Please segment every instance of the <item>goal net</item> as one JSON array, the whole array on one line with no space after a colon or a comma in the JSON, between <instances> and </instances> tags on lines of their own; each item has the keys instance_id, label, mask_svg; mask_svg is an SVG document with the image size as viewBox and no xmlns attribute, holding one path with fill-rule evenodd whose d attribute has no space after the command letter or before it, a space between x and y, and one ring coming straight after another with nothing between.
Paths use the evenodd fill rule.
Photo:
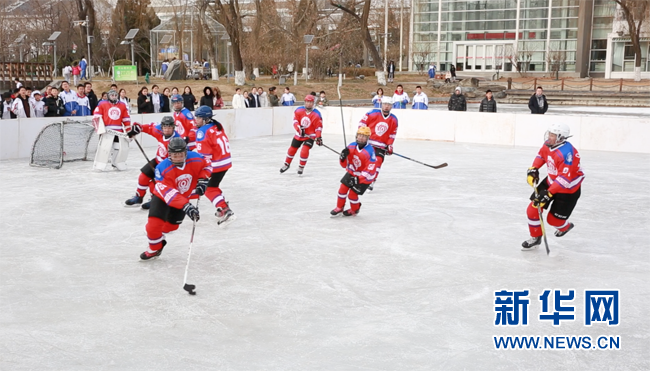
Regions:
<instances>
[{"instance_id":1,"label":"goal net","mask_svg":"<svg viewBox=\"0 0 650 371\"><path fill-rule=\"evenodd\" d=\"M42 129L35 140L32 148L30 165L57 169L61 168L64 162L93 160L97 148L98 138L91 120L77 121L67 120L63 122L49 124Z\"/></svg>"}]
</instances>

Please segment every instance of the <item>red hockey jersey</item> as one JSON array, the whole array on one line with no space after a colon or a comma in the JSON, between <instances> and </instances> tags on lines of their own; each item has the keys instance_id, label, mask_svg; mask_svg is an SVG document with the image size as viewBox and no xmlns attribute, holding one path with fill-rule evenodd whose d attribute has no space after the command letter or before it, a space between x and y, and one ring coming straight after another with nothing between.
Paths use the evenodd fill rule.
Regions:
<instances>
[{"instance_id":1,"label":"red hockey jersey","mask_svg":"<svg viewBox=\"0 0 650 371\"><path fill-rule=\"evenodd\" d=\"M547 145L543 145L534 161L532 166L539 169L545 164L547 165L548 181L549 186L548 190L551 194L562 193L572 194L578 190L584 178L584 174L580 165L580 156L578 152L569 142L565 142L556 148L551 150Z\"/></svg>"},{"instance_id":2,"label":"red hockey jersey","mask_svg":"<svg viewBox=\"0 0 650 371\"><path fill-rule=\"evenodd\" d=\"M214 173L225 171L232 167L231 155L229 142L227 136L224 131L218 129L217 125L214 123L209 123L196 130L196 147L195 151L201 154L207 159L211 161L212 171Z\"/></svg>"},{"instance_id":3,"label":"red hockey jersey","mask_svg":"<svg viewBox=\"0 0 650 371\"><path fill-rule=\"evenodd\" d=\"M361 120L359 126L368 126L371 130L371 134L369 142L372 146L385 149L390 145L392 145L396 137L398 125L398 120L396 116L391 113L389 116L385 117L380 109L373 109L366 114Z\"/></svg>"},{"instance_id":4,"label":"red hockey jersey","mask_svg":"<svg viewBox=\"0 0 650 371\"><path fill-rule=\"evenodd\" d=\"M375 166L376 158L373 146L368 143L365 147L359 150L356 141L347 146L350 152L346 159L340 162L341 166L345 168L348 173L359 178L359 182L363 184L371 184L374 180L376 176L376 170Z\"/></svg>"},{"instance_id":5,"label":"red hockey jersey","mask_svg":"<svg viewBox=\"0 0 650 371\"><path fill-rule=\"evenodd\" d=\"M296 109L294 113L294 118L293 125L296 132L295 139L302 141L309 139L315 139L321 137L322 127L322 117L318 109L314 109L310 112L307 111L304 106L301 106ZM301 137L301 128L305 130L305 135Z\"/></svg>"},{"instance_id":6,"label":"red hockey jersey","mask_svg":"<svg viewBox=\"0 0 650 371\"><path fill-rule=\"evenodd\" d=\"M108 129L119 132L124 132L123 125L126 129L126 132L130 131L131 127L130 115L126 106L123 102L118 102L114 105L108 101L101 101L94 111L94 117L102 118L106 129Z\"/></svg>"},{"instance_id":7,"label":"red hockey jersey","mask_svg":"<svg viewBox=\"0 0 650 371\"><path fill-rule=\"evenodd\" d=\"M211 167L209 161L199 154L188 150L185 165L181 168L174 166L169 158L165 160L156 166L155 177L156 182L154 190L154 194L166 202L171 207L181 209L185 204L189 202L189 196L196 187L198 180L202 178L208 179L211 174Z\"/></svg>"},{"instance_id":8,"label":"red hockey jersey","mask_svg":"<svg viewBox=\"0 0 650 371\"><path fill-rule=\"evenodd\" d=\"M190 132L194 127L194 117L192 113L186 108L184 108L180 111L174 111L173 116L176 126L176 132L182 137L188 137Z\"/></svg>"},{"instance_id":9,"label":"red hockey jersey","mask_svg":"<svg viewBox=\"0 0 650 371\"><path fill-rule=\"evenodd\" d=\"M168 138L164 137L161 126L154 123L149 123L151 124L141 125L142 129L142 132L146 133L152 136L158 140L158 148L156 154L156 159L159 164L168 157L168 145L170 140L175 137L181 137L178 133L174 131L173 135Z\"/></svg>"}]
</instances>

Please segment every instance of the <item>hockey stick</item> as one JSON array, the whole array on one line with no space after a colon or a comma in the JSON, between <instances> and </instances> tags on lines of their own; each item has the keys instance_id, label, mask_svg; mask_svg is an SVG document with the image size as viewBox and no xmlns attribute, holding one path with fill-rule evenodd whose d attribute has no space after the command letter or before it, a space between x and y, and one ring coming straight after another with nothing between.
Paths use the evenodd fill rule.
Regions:
<instances>
[{"instance_id":1,"label":"hockey stick","mask_svg":"<svg viewBox=\"0 0 650 371\"><path fill-rule=\"evenodd\" d=\"M345 131L344 116L343 112L341 95L340 90L340 85L337 85L337 89L339 100L339 104L341 115L342 120L342 124L344 143L344 145L346 148L348 143L347 143Z\"/></svg>"},{"instance_id":2,"label":"hockey stick","mask_svg":"<svg viewBox=\"0 0 650 371\"><path fill-rule=\"evenodd\" d=\"M415 160L405 156L401 155L397 153L393 152L393 154L399 157L418 163L431 168L438 169L443 168L448 166L448 164L446 162L439 165L431 165Z\"/></svg>"},{"instance_id":3,"label":"hockey stick","mask_svg":"<svg viewBox=\"0 0 650 371\"><path fill-rule=\"evenodd\" d=\"M340 152L339 152L324 144L322 144L322 146L330 150L335 153L340 155Z\"/></svg>"},{"instance_id":4,"label":"hockey stick","mask_svg":"<svg viewBox=\"0 0 650 371\"><path fill-rule=\"evenodd\" d=\"M183 289L189 293L191 295L196 295L196 292L194 290L197 286L190 284L187 283L187 279L189 268L191 254L193 243L194 234L195 232L196 223L193 219L193 224L190 242L188 254L187 262L184 275L184 284ZM198 210L198 206L200 199L200 197L197 201L196 206Z\"/></svg>"},{"instance_id":5,"label":"hockey stick","mask_svg":"<svg viewBox=\"0 0 650 371\"><path fill-rule=\"evenodd\" d=\"M538 203L538 210L540 222L542 233L543 239L545 246L547 254L548 255L550 255L550 251L547 240L544 223L543 218L543 208ZM534 188L535 198L537 199L539 195L537 189L537 182L535 182L533 188Z\"/></svg>"}]
</instances>

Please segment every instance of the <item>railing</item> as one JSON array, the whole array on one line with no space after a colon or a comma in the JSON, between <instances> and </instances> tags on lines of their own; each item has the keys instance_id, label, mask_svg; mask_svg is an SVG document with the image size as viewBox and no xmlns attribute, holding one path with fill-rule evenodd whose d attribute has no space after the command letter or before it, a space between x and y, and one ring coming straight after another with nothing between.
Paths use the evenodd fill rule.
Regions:
<instances>
[{"instance_id":1,"label":"railing","mask_svg":"<svg viewBox=\"0 0 650 371\"><path fill-rule=\"evenodd\" d=\"M616 80L608 79L595 79L591 78L583 80L564 79L564 78L558 80L550 79L540 79L536 78L524 81L515 81L511 78L508 78L508 89L535 90L537 86L542 86L544 90L575 91L585 91L630 92L650 92L650 85L647 80L638 82L621 79Z\"/></svg>"},{"instance_id":2,"label":"railing","mask_svg":"<svg viewBox=\"0 0 650 371\"><path fill-rule=\"evenodd\" d=\"M11 84L14 79L17 78L26 86L43 86L49 83L53 80L52 76L53 70L52 64L48 63L15 62L14 62L0 62L0 82L4 85ZM5 89L9 87L5 85Z\"/></svg>"}]
</instances>

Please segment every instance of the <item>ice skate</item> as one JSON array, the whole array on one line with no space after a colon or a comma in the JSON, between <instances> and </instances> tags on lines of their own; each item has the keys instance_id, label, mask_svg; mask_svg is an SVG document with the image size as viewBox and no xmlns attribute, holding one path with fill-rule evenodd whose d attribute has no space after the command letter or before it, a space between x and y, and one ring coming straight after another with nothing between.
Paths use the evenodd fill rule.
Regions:
<instances>
[{"instance_id":1,"label":"ice skate","mask_svg":"<svg viewBox=\"0 0 650 371\"><path fill-rule=\"evenodd\" d=\"M569 224L564 231L560 230L556 230L554 234L555 234L556 237L561 237L568 233L568 232L574 228L574 224L573 223L569 223Z\"/></svg>"},{"instance_id":2,"label":"ice skate","mask_svg":"<svg viewBox=\"0 0 650 371\"><path fill-rule=\"evenodd\" d=\"M302 175L304 170L304 166L299 166L298 171L297 169L297 174L300 175Z\"/></svg>"},{"instance_id":3,"label":"ice skate","mask_svg":"<svg viewBox=\"0 0 650 371\"><path fill-rule=\"evenodd\" d=\"M371 191L375 188L374 187L375 181L374 181L368 186L368 190Z\"/></svg>"},{"instance_id":4,"label":"ice skate","mask_svg":"<svg viewBox=\"0 0 650 371\"><path fill-rule=\"evenodd\" d=\"M126 206L135 206L141 204L142 204L143 198L136 194L135 196L130 199L126 200L125 203Z\"/></svg>"},{"instance_id":5,"label":"ice skate","mask_svg":"<svg viewBox=\"0 0 650 371\"><path fill-rule=\"evenodd\" d=\"M354 211L351 209L345 210L343 213L344 216L354 216L358 215L360 211L361 203L359 203L359 208L355 211Z\"/></svg>"},{"instance_id":6,"label":"ice skate","mask_svg":"<svg viewBox=\"0 0 650 371\"><path fill-rule=\"evenodd\" d=\"M140 258L142 261L146 261L151 259L156 258L162 254L163 249L167 243L165 240L163 240L161 249L153 253L149 253L148 251L143 252L140 256Z\"/></svg>"},{"instance_id":7,"label":"ice skate","mask_svg":"<svg viewBox=\"0 0 650 371\"><path fill-rule=\"evenodd\" d=\"M220 225L224 225L224 226L231 223L231 222L235 220L234 212L227 206L228 207L224 208L218 207L216 211L215 215L217 218L217 224Z\"/></svg>"},{"instance_id":8,"label":"ice skate","mask_svg":"<svg viewBox=\"0 0 650 371\"><path fill-rule=\"evenodd\" d=\"M542 237L541 236L539 237L532 237L528 240L524 241L522 244L522 251L531 251L535 249L540 245L542 241Z\"/></svg>"},{"instance_id":9,"label":"ice skate","mask_svg":"<svg viewBox=\"0 0 650 371\"><path fill-rule=\"evenodd\" d=\"M150 209L151 202L151 198L146 202L141 205L142 210L143 209L148 210Z\"/></svg>"},{"instance_id":10,"label":"ice skate","mask_svg":"<svg viewBox=\"0 0 650 371\"><path fill-rule=\"evenodd\" d=\"M334 217L341 215L341 214L343 211L343 209L338 207L336 207L336 208L330 211L331 216Z\"/></svg>"},{"instance_id":11,"label":"ice skate","mask_svg":"<svg viewBox=\"0 0 650 371\"><path fill-rule=\"evenodd\" d=\"M280 172L281 173L283 173L289 169L290 166L291 165L285 162L283 166L281 167Z\"/></svg>"}]
</instances>

